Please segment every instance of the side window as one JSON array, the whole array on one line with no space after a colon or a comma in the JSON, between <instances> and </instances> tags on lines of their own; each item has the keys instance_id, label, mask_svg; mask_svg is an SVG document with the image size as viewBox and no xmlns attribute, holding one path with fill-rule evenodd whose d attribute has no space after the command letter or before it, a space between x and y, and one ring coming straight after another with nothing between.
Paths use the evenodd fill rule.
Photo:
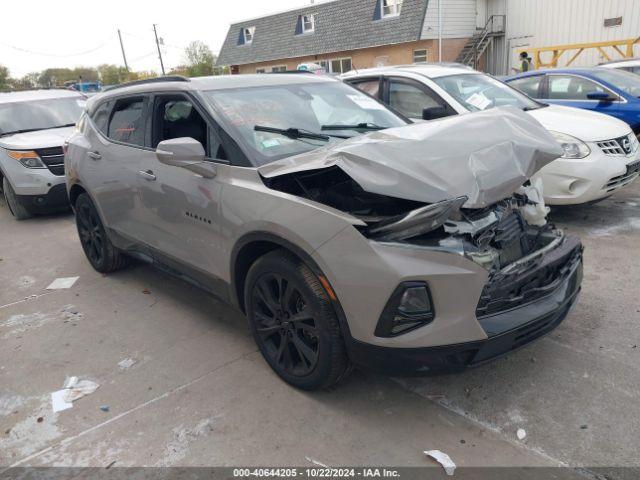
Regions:
<instances>
[{"instance_id":1,"label":"side window","mask_svg":"<svg viewBox=\"0 0 640 480\"><path fill-rule=\"evenodd\" d=\"M138 146L144 146L145 132L145 126L144 109L145 103L144 98L140 97L118 100L115 104L108 128L108 137L116 141Z\"/></svg>"},{"instance_id":2,"label":"side window","mask_svg":"<svg viewBox=\"0 0 640 480\"><path fill-rule=\"evenodd\" d=\"M415 85L391 79L389 83L389 105L410 118L418 119L422 118L422 111L427 108L442 106L446 108L447 106L436 94L420 87Z\"/></svg>"},{"instance_id":3,"label":"side window","mask_svg":"<svg viewBox=\"0 0 640 480\"><path fill-rule=\"evenodd\" d=\"M173 96L169 97L161 97L156 100L154 119L153 138L152 146L156 148L160 141L184 137L190 137L200 142L209 156L217 159L228 160L227 155L217 135L209 131L207 123L189 99L182 96Z\"/></svg>"},{"instance_id":4,"label":"side window","mask_svg":"<svg viewBox=\"0 0 640 480\"><path fill-rule=\"evenodd\" d=\"M605 92L605 89L596 83L584 78L565 75L549 75L548 99L557 100L588 100L587 95L593 92Z\"/></svg>"},{"instance_id":5,"label":"side window","mask_svg":"<svg viewBox=\"0 0 640 480\"><path fill-rule=\"evenodd\" d=\"M376 98L379 98L380 88L380 83L379 79L368 79L370 80L358 81L352 82L351 85L356 88Z\"/></svg>"},{"instance_id":6,"label":"side window","mask_svg":"<svg viewBox=\"0 0 640 480\"><path fill-rule=\"evenodd\" d=\"M509 82L509 85L519 90L529 96L533 98L539 98L539 88L541 83L544 76L542 75L538 75L519 79Z\"/></svg>"},{"instance_id":7,"label":"side window","mask_svg":"<svg viewBox=\"0 0 640 480\"><path fill-rule=\"evenodd\" d=\"M107 127L109 118L109 114L111 109L111 102L104 102L96 108L91 116L92 120L100 132L107 135Z\"/></svg>"}]
</instances>

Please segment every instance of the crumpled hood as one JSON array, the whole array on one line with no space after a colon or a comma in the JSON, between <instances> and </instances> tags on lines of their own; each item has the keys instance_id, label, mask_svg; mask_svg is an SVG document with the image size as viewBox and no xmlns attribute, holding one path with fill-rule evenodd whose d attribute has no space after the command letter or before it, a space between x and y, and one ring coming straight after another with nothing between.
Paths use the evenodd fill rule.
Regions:
<instances>
[{"instance_id":1,"label":"crumpled hood","mask_svg":"<svg viewBox=\"0 0 640 480\"><path fill-rule=\"evenodd\" d=\"M24 150L62 146L64 142L73 132L76 127L65 127L63 128L49 129L23 133L0 137L0 146L9 149Z\"/></svg>"},{"instance_id":2,"label":"crumpled hood","mask_svg":"<svg viewBox=\"0 0 640 480\"><path fill-rule=\"evenodd\" d=\"M322 169L333 166L339 167L366 191L382 195L427 203L433 203L456 197L467 196L466 208L482 208L510 196L537 171L562 155L563 151L547 130L531 116L515 108L507 107L380 131L363 135L329 146L273 162L257 169L264 178L271 178L298 172Z\"/></svg>"}]
</instances>

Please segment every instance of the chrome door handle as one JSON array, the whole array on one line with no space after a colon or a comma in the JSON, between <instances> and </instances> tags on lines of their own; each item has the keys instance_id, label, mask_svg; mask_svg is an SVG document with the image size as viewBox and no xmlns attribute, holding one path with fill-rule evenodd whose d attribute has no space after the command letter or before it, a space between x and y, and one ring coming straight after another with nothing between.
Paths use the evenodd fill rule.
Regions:
<instances>
[{"instance_id":1,"label":"chrome door handle","mask_svg":"<svg viewBox=\"0 0 640 480\"><path fill-rule=\"evenodd\" d=\"M148 171L139 171L139 175L145 179L146 180L151 181L155 181L157 177L156 176L151 170L146 170Z\"/></svg>"},{"instance_id":2,"label":"chrome door handle","mask_svg":"<svg viewBox=\"0 0 640 480\"><path fill-rule=\"evenodd\" d=\"M90 151L88 152L87 153L88 157L92 159L93 160L100 160L102 157L100 153L96 151Z\"/></svg>"}]
</instances>

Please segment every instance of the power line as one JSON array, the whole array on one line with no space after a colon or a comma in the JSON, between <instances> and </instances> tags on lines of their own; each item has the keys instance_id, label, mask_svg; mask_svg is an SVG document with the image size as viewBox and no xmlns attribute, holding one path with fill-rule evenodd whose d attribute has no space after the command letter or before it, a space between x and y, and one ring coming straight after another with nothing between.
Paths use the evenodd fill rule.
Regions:
<instances>
[{"instance_id":1,"label":"power line","mask_svg":"<svg viewBox=\"0 0 640 480\"><path fill-rule=\"evenodd\" d=\"M88 50L81 52L69 54L60 54L39 52L35 51L0 42L0 45L25 53L42 56L48 57L63 58L67 58L86 55L92 53L101 49L108 45L113 39L114 35L112 34L106 41L98 46Z\"/></svg>"}]
</instances>

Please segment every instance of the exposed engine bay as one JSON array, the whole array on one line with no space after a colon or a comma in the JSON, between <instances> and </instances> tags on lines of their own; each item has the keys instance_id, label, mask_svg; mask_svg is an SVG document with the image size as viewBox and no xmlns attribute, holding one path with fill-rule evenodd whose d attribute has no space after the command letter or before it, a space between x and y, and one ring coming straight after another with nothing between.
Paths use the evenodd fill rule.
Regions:
<instances>
[{"instance_id":1,"label":"exposed engine bay","mask_svg":"<svg viewBox=\"0 0 640 480\"><path fill-rule=\"evenodd\" d=\"M312 200L350 214L366 223L366 227L358 227L364 236L378 241L403 243L454 251L465 255L491 272L498 271L523 258L559 240L563 236L543 219L547 209L530 198L536 192L535 188L525 187L511 197L481 209L462 209L466 196L431 204L395 198L365 191L341 169L335 166L320 170L297 172L265 180L270 188Z\"/></svg>"}]
</instances>

